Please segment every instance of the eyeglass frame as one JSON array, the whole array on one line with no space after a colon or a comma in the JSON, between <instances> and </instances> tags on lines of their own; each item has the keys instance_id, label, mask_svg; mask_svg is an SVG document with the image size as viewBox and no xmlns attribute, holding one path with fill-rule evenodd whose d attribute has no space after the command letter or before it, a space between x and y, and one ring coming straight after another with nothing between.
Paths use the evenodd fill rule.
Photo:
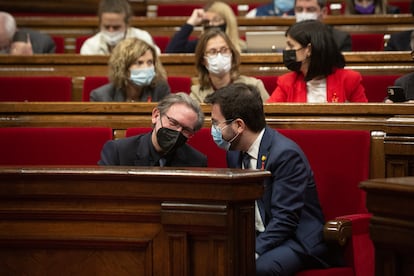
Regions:
<instances>
[{"instance_id":1,"label":"eyeglass frame","mask_svg":"<svg viewBox=\"0 0 414 276\"><path fill-rule=\"evenodd\" d=\"M216 128L215 129L219 128L221 130L222 130L235 120L236 119L228 119L220 122L216 122L218 121L212 120L211 123L212 127ZM221 124L222 124L225 123L226 125L225 127L221 128L218 126Z\"/></svg>"},{"instance_id":2,"label":"eyeglass frame","mask_svg":"<svg viewBox=\"0 0 414 276\"><path fill-rule=\"evenodd\" d=\"M218 50L214 48L210 49L209 51L205 51L204 56L208 58L213 58L217 57L218 54L221 54L223 56L228 57L232 56L232 52L230 48L228 47L222 47ZM213 50L214 50L214 53L210 52ZM222 53L222 51L224 51L227 53Z\"/></svg>"},{"instance_id":3,"label":"eyeglass frame","mask_svg":"<svg viewBox=\"0 0 414 276\"><path fill-rule=\"evenodd\" d=\"M165 116L168 120L168 124L174 128L178 131L179 128L181 128L181 133L188 138L190 138L194 136L195 134L195 130L188 127L184 126L179 122L175 119L169 116L165 113L160 115L161 117L165 115ZM161 126L163 126L162 123L162 119L161 122Z\"/></svg>"}]
</instances>

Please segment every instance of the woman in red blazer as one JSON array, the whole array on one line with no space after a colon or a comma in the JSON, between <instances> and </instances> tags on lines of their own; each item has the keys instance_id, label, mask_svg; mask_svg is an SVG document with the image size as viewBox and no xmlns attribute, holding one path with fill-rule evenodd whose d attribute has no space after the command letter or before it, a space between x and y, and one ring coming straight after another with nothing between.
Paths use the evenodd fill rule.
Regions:
<instances>
[{"instance_id":1,"label":"woman in red blazer","mask_svg":"<svg viewBox=\"0 0 414 276\"><path fill-rule=\"evenodd\" d=\"M270 97L266 102L303 102L314 103L337 102L367 102L364 88L361 83L362 78L359 72L343 68L346 66L344 57L337 47L333 38L326 25L319 21L315 20L306 20L293 25L286 31L287 41L287 46L283 53L283 60L286 67L293 72L290 72L278 77L277 86Z\"/></svg>"}]
</instances>

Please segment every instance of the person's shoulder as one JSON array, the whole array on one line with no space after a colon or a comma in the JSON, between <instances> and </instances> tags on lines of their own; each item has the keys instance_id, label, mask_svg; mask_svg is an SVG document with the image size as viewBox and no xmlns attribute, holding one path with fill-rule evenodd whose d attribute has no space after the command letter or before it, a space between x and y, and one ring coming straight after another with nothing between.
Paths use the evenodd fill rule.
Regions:
<instances>
[{"instance_id":1,"label":"person's shoulder","mask_svg":"<svg viewBox=\"0 0 414 276\"><path fill-rule=\"evenodd\" d=\"M128 33L132 36L149 35L151 34L147 31L139 28L133 27L129 27L127 33Z\"/></svg>"},{"instance_id":2,"label":"person's shoulder","mask_svg":"<svg viewBox=\"0 0 414 276\"><path fill-rule=\"evenodd\" d=\"M284 74L279 76L278 79L278 83L279 81L283 83L286 82L292 82L296 80L298 78L299 74L295 72L288 72Z\"/></svg>"}]
</instances>

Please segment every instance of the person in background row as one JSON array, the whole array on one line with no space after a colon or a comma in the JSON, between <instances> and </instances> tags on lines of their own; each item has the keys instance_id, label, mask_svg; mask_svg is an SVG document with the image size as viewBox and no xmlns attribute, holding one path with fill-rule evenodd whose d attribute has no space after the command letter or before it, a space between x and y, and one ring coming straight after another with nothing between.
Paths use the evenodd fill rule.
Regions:
<instances>
[{"instance_id":1,"label":"person in background row","mask_svg":"<svg viewBox=\"0 0 414 276\"><path fill-rule=\"evenodd\" d=\"M249 11L246 15L246 17L250 18L264 16L290 16L294 15L294 6L295 0L273 0L272 2L259 6L256 8Z\"/></svg>"},{"instance_id":2,"label":"person in background row","mask_svg":"<svg viewBox=\"0 0 414 276\"><path fill-rule=\"evenodd\" d=\"M0 11L0 54L23 55L41 54L48 53L55 53L56 46L52 38L47 34L39 32L34 30L28 29L18 29L16 23L15 18L9 13Z\"/></svg>"},{"instance_id":3,"label":"person in background row","mask_svg":"<svg viewBox=\"0 0 414 276\"><path fill-rule=\"evenodd\" d=\"M132 10L127 0L100 0L98 11L99 25L99 32L85 41L80 50L80 54L89 55L101 55L110 54L117 43L126 38L134 37L145 41L156 49L157 53L161 53L160 49L155 44L150 34L146 31L129 26L133 15Z\"/></svg>"},{"instance_id":4,"label":"person in background row","mask_svg":"<svg viewBox=\"0 0 414 276\"><path fill-rule=\"evenodd\" d=\"M190 96L198 101L202 103L207 96L216 90L232 83L244 83L252 85L256 87L265 101L269 98L269 94L266 90L262 81L256 78L240 75L239 69L240 63L240 54L233 43L227 35L219 29L214 28L203 33L199 40L195 54L195 62L198 73L198 84L192 86Z\"/></svg>"},{"instance_id":5,"label":"person in background row","mask_svg":"<svg viewBox=\"0 0 414 276\"><path fill-rule=\"evenodd\" d=\"M305 155L297 144L270 127L266 123L262 100L258 92L254 87L239 83L235 83L218 90L207 98L207 102L212 104L211 109L211 130L213 139L219 147L227 150L227 163L230 168L259 169L270 171L272 175L264 181L264 193L255 203L255 218L256 240L255 246L256 258L256 276L272 275L285 276L291 276L304 269L325 268L335 265L339 265L342 261L341 253L329 248L323 239L322 231L325 221L319 201L313 172Z\"/></svg>"},{"instance_id":6,"label":"person in background row","mask_svg":"<svg viewBox=\"0 0 414 276\"><path fill-rule=\"evenodd\" d=\"M295 9L294 7L295 12L296 22L299 22L305 20L317 20L322 21L328 14L327 0L296 0L295 3ZM350 34L340 30L334 28L328 25L328 27L332 33L334 39L340 51L352 51L352 40Z\"/></svg>"},{"instance_id":7,"label":"person in background row","mask_svg":"<svg viewBox=\"0 0 414 276\"><path fill-rule=\"evenodd\" d=\"M328 27L318 20L305 20L291 25L286 32L287 40L287 46L283 53L283 60L286 67L293 72L278 76L277 85L267 102L306 102L310 103L343 102L367 102L364 88L361 83L362 77L359 72L347 69L344 69L345 63L345 58L339 50Z\"/></svg>"},{"instance_id":8,"label":"person in background row","mask_svg":"<svg viewBox=\"0 0 414 276\"><path fill-rule=\"evenodd\" d=\"M414 50L411 46L411 42L412 38L414 35L414 29L410 30L394 33L391 34L389 39L384 49L386 51L409 51ZM414 19L414 0L412 0L410 6L411 12L413 16L413 21Z\"/></svg>"},{"instance_id":9,"label":"person in background row","mask_svg":"<svg viewBox=\"0 0 414 276\"><path fill-rule=\"evenodd\" d=\"M240 39L238 28L237 19L233 11L229 5L224 2L217 1L209 4L203 9L195 9L190 17L180 29L171 39L166 48L166 53L194 53L199 39L190 39L191 34L196 26L203 26L203 31L212 28L218 28L227 34L239 52L245 51L247 47L246 42Z\"/></svg>"},{"instance_id":10,"label":"person in background row","mask_svg":"<svg viewBox=\"0 0 414 276\"><path fill-rule=\"evenodd\" d=\"M168 84L165 70L156 51L153 46L144 41L137 38L129 38L123 40L116 45L109 59L109 77L110 83L93 90L90 95L90 101L121 102L144 102L159 101L171 92Z\"/></svg>"},{"instance_id":11,"label":"person in background row","mask_svg":"<svg viewBox=\"0 0 414 276\"><path fill-rule=\"evenodd\" d=\"M345 14L361 14L365 15L374 14L399 14L400 12L398 7L390 5L388 5L387 0L347 0L345 4Z\"/></svg>"},{"instance_id":12,"label":"person in background row","mask_svg":"<svg viewBox=\"0 0 414 276\"><path fill-rule=\"evenodd\" d=\"M98 165L137 166L151 166L192 167L207 167L207 157L187 144L187 139L192 137L202 126L204 121L204 115L200 108L200 105L184 92L171 94L162 99L152 111L152 121L153 129L149 133L116 140L111 140L105 143L101 152L101 158Z\"/></svg>"}]
</instances>

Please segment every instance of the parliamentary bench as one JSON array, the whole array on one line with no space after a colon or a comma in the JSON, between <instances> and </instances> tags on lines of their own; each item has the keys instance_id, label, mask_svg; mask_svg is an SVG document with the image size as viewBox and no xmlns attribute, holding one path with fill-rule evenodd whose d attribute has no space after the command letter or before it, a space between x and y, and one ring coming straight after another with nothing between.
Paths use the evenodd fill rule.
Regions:
<instances>
[{"instance_id":1,"label":"parliamentary bench","mask_svg":"<svg viewBox=\"0 0 414 276\"><path fill-rule=\"evenodd\" d=\"M84 81L86 77L108 76L108 56L83 56L75 54L56 54L54 55L36 55L29 57L0 55L0 76L63 76L72 78L72 101L82 101L82 93L84 85ZM383 84L379 95L374 95L375 102L384 98L386 90L383 88L398 76L414 71L414 65L409 52L381 52L348 52L344 53L346 61L347 67L358 71L363 75L393 76L393 78L387 77L388 80L385 82L379 78ZM256 77L261 76L265 77L276 76L288 72L283 63L282 56L279 52L274 54L242 54L240 70L242 74ZM170 77L189 77L196 81L197 75L195 68L193 54L162 54L160 58L167 72ZM369 95L374 94L380 82L372 81L370 83L375 85L373 89L369 88ZM266 79L267 87L275 87L270 84Z\"/></svg>"}]
</instances>

